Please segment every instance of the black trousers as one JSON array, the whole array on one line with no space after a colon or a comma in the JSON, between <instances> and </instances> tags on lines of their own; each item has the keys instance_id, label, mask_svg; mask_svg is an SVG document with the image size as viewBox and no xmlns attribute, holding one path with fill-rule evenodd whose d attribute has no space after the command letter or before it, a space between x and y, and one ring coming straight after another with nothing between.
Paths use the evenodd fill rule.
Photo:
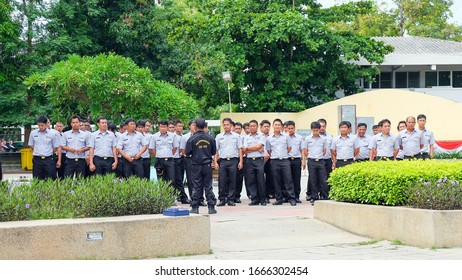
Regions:
<instances>
[{"instance_id":1,"label":"black trousers","mask_svg":"<svg viewBox=\"0 0 462 280\"><path fill-rule=\"evenodd\" d=\"M151 163L150 158L142 158L142 162L143 168L144 178L147 178L145 179L150 180L151 168Z\"/></svg>"},{"instance_id":2,"label":"black trousers","mask_svg":"<svg viewBox=\"0 0 462 280\"><path fill-rule=\"evenodd\" d=\"M324 159L324 161L326 172L326 180L329 178L330 174L332 171L332 160L330 159ZM307 189L306 196L307 194L307 199L311 199L312 191L312 182L308 177L307 185ZM329 187L326 182L327 189L329 190Z\"/></svg>"},{"instance_id":3,"label":"black trousers","mask_svg":"<svg viewBox=\"0 0 462 280\"><path fill-rule=\"evenodd\" d=\"M33 159L33 178L44 180L49 178L53 179L57 179L57 174L56 163L53 159L52 156L44 157L34 156Z\"/></svg>"},{"instance_id":4,"label":"black trousers","mask_svg":"<svg viewBox=\"0 0 462 280\"><path fill-rule=\"evenodd\" d=\"M238 167L239 159L237 158L230 158L229 160L225 159L219 159L219 164L218 187L218 199L221 201L229 201L234 202L235 196L236 179Z\"/></svg>"},{"instance_id":5,"label":"black trousers","mask_svg":"<svg viewBox=\"0 0 462 280\"><path fill-rule=\"evenodd\" d=\"M174 165L175 169L174 173L175 175L174 186L179 192L180 193L179 198L180 202L188 199L188 197L185 192L183 181L185 169L184 158L174 158Z\"/></svg>"},{"instance_id":6,"label":"black trousers","mask_svg":"<svg viewBox=\"0 0 462 280\"><path fill-rule=\"evenodd\" d=\"M327 174L324 160L320 160L316 161L315 159L308 159L308 165L309 179L311 183L312 190L311 195L311 199L317 200L321 197L327 199L329 190L328 189L326 179L327 181Z\"/></svg>"},{"instance_id":7,"label":"black trousers","mask_svg":"<svg viewBox=\"0 0 462 280\"><path fill-rule=\"evenodd\" d=\"M206 197L208 206L216 206L216 200L215 196L213 192L212 181L212 167L210 163L208 164L203 164L199 165L193 164L191 166L191 176L193 189L193 193L191 206L194 208L198 208L200 203L202 200L203 193L205 192Z\"/></svg>"},{"instance_id":8,"label":"black trousers","mask_svg":"<svg viewBox=\"0 0 462 280\"><path fill-rule=\"evenodd\" d=\"M122 161L123 169L125 178L129 178L131 176L135 176L140 178L144 178L144 172L142 160L141 158L130 162L127 159L123 158Z\"/></svg>"},{"instance_id":9,"label":"black trousers","mask_svg":"<svg viewBox=\"0 0 462 280\"><path fill-rule=\"evenodd\" d=\"M266 200L266 191L264 171L264 159L261 157L257 158L247 158L245 172L245 180L250 192L250 199L253 201L257 201L262 202Z\"/></svg>"},{"instance_id":10,"label":"black trousers","mask_svg":"<svg viewBox=\"0 0 462 280\"><path fill-rule=\"evenodd\" d=\"M73 177L75 174L75 177L81 176L81 177L85 176L87 166L85 158L79 158L75 159L67 158L66 161L66 165L64 173L65 178L66 177Z\"/></svg>"},{"instance_id":11,"label":"black trousers","mask_svg":"<svg viewBox=\"0 0 462 280\"><path fill-rule=\"evenodd\" d=\"M301 159L299 158L289 158L291 173L293 183L294 187L294 194L296 199L299 199L301 191Z\"/></svg>"},{"instance_id":12,"label":"black trousers","mask_svg":"<svg viewBox=\"0 0 462 280\"><path fill-rule=\"evenodd\" d=\"M425 152L422 152L418 154L421 156L419 157L425 160L427 159L431 159L429 153Z\"/></svg>"},{"instance_id":13,"label":"black trousers","mask_svg":"<svg viewBox=\"0 0 462 280\"><path fill-rule=\"evenodd\" d=\"M237 170L236 177L235 197L234 200L240 199L242 190L243 188L244 181L245 169L247 159L245 156L243 159L243 168L239 170L240 169ZM246 183L245 185L246 189L246 193L247 197L250 197L250 193Z\"/></svg>"},{"instance_id":14,"label":"black trousers","mask_svg":"<svg viewBox=\"0 0 462 280\"><path fill-rule=\"evenodd\" d=\"M288 159L271 159L271 171L274 184L275 196L277 201L283 201L283 197L282 190L285 190L288 200L294 200L295 198L293 181L292 179L290 163Z\"/></svg>"},{"instance_id":15,"label":"black trousers","mask_svg":"<svg viewBox=\"0 0 462 280\"><path fill-rule=\"evenodd\" d=\"M123 165L123 161L122 157L118 157L118 163L117 167L115 171L116 176L119 178L124 178Z\"/></svg>"},{"instance_id":16,"label":"black trousers","mask_svg":"<svg viewBox=\"0 0 462 280\"><path fill-rule=\"evenodd\" d=\"M175 169L174 162L173 158L156 158L156 162L161 165L163 169L162 180L168 182L172 182L172 185L175 180Z\"/></svg>"},{"instance_id":17,"label":"black trousers","mask_svg":"<svg viewBox=\"0 0 462 280\"><path fill-rule=\"evenodd\" d=\"M64 153L63 152L61 159L61 164L60 168L57 168L57 178L63 179L64 177L64 173L67 160L66 154ZM56 163L58 159L57 156L54 156L54 160Z\"/></svg>"},{"instance_id":18,"label":"black trousers","mask_svg":"<svg viewBox=\"0 0 462 280\"><path fill-rule=\"evenodd\" d=\"M352 163L354 163L354 160L352 159L342 160L341 158L339 161L339 158L336 162L336 168L343 167Z\"/></svg>"},{"instance_id":19,"label":"black trousers","mask_svg":"<svg viewBox=\"0 0 462 280\"><path fill-rule=\"evenodd\" d=\"M93 175L105 175L109 173L113 173L114 172L112 169L112 164L114 163L114 159L113 157L109 157L103 158L105 157L94 156L93 160L94 166L95 164L95 169L93 173Z\"/></svg>"},{"instance_id":20,"label":"black trousers","mask_svg":"<svg viewBox=\"0 0 462 280\"><path fill-rule=\"evenodd\" d=\"M275 194L274 184L273 183L274 181L272 177L271 168L271 159L268 159L264 165L265 182L266 190L266 194L269 196L274 196Z\"/></svg>"}]
</instances>

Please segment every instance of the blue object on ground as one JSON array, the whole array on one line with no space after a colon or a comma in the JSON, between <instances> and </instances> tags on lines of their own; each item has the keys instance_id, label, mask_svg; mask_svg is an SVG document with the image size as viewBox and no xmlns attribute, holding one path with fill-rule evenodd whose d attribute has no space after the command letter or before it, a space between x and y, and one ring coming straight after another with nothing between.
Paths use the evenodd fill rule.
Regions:
<instances>
[{"instance_id":1,"label":"blue object on ground","mask_svg":"<svg viewBox=\"0 0 462 280\"><path fill-rule=\"evenodd\" d=\"M188 216L189 214L189 210L184 208L173 207L169 207L171 208L166 209L163 211L163 215L168 216Z\"/></svg>"}]
</instances>

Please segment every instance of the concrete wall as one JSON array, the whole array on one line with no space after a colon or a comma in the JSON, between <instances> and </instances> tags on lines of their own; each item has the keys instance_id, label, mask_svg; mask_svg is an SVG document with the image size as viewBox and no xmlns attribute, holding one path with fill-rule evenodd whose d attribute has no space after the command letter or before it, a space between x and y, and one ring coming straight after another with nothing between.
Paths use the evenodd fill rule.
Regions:
<instances>
[{"instance_id":1,"label":"concrete wall","mask_svg":"<svg viewBox=\"0 0 462 280\"><path fill-rule=\"evenodd\" d=\"M150 258L190 254L208 254L210 250L210 221L208 216L197 215L180 217L168 217L161 215L142 215L138 216L130 216L103 218L67 219L6 222L0 223L0 259L8 260L33 259L125 259ZM103 240L87 240L88 232L103 232Z\"/></svg>"},{"instance_id":2,"label":"concrete wall","mask_svg":"<svg viewBox=\"0 0 462 280\"><path fill-rule=\"evenodd\" d=\"M337 202L333 201L316 201L314 208L314 217L319 220L330 224L353 233L375 239L398 240L407 245L411 245L421 247L458 247L462 246L462 210L430 210L401 207L380 206Z\"/></svg>"},{"instance_id":3,"label":"concrete wall","mask_svg":"<svg viewBox=\"0 0 462 280\"><path fill-rule=\"evenodd\" d=\"M220 118L231 117L234 121L245 122L254 119L260 121L264 119L273 120L280 117L283 121L291 120L295 121L298 129L308 129L311 122L324 117L328 123L327 130L334 135L337 135L339 119L338 114L338 106L343 105L356 105L356 117L374 117L375 124L386 117L392 121L392 132L397 133L396 127L399 121L404 119L408 116L416 116L423 113L427 116L427 128L433 131L436 139L441 141L462 140L462 131L457 128L461 125L457 124L462 117L462 104L446 99L420 93L396 89L382 89L361 93L346 97L311 108L298 113L223 113Z\"/></svg>"}]
</instances>

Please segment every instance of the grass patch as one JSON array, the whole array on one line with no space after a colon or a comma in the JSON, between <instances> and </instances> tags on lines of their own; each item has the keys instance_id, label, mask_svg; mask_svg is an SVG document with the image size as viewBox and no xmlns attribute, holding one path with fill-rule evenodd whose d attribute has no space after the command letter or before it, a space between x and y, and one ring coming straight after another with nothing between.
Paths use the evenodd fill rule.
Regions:
<instances>
[{"instance_id":1,"label":"grass patch","mask_svg":"<svg viewBox=\"0 0 462 280\"><path fill-rule=\"evenodd\" d=\"M380 240L370 240L368 241L364 241L358 242L358 245L364 246L365 245L370 245L378 243Z\"/></svg>"}]
</instances>

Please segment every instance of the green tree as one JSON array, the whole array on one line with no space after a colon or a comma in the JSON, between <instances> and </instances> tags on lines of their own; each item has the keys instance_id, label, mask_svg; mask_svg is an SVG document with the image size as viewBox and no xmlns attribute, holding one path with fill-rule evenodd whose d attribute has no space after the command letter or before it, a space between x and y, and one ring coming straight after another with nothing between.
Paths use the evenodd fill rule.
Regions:
<instances>
[{"instance_id":1,"label":"green tree","mask_svg":"<svg viewBox=\"0 0 462 280\"><path fill-rule=\"evenodd\" d=\"M160 118L180 119L186 121L196 116L197 110L197 103L183 91L178 89L167 83L154 80L149 69L139 67L130 59L112 54L107 55L99 55L95 57L81 57L77 55L71 55L68 60L55 63L50 70L42 74L33 74L24 83L32 90L38 86L43 88L47 93L47 97L53 109L52 119L65 121L72 114L78 114L91 120L103 115L117 122L121 121L129 117L140 119L148 118L156 122Z\"/></svg>"},{"instance_id":2,"label":"green tree","mask_svg":"<svg viewBox=\"0 0 462 280\"><path fill-rule=\"evenodd\" d=\"M314 1L308 0L299 1L215 0L190 1L190 9L195 12L194 16L178 21L176 30L170 34L170 42L181 48L192 60L183 77L185 89L190 92L199 92L193 87L199 85L202 89L201 96L205 108L215 107L225 103L227 99L226 85L221 78L221 71L230 70L233 74L233 81L231 85L233 104L240 104L240 111L299 111L316 104L334 99L336 90L343 89L347 95L357 92L358 88L354 81L358 78L371 76L377 70L361 68L350 62L362 56L372 62L380 63L391 49L380 43L347 30L332 30L329 24L337 18L347 16L354 19L355 10L347 10L352 5L345 5L343 11L337 8L323 9Z\"/></svg>"}]
</instances>

